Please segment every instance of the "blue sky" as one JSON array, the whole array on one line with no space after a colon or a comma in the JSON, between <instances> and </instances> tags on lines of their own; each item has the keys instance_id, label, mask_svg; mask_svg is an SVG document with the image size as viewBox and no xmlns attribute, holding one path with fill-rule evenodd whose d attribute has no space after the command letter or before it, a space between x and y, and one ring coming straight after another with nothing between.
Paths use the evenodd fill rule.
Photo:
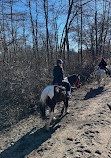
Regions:
<instances>
[{"instance_id":1,"label":"blue sky","mask_svg":"<svg viewBox=\"0 0 111 158\"><path fill-rule=\"evenodd\" d=\"M60 40L62 32L66 22L67 16L68 9L67 11L68 5L68 0L51 0L47 1L49 2L49 27L50 33L52 30L53 14L50 10L52 7L52 5L53 3L55 8L54 11L56 13L58 9L59 11L59 15L57 21L58 26L58 30L59 40ZM27 7L28 1L26 0L19 0L18 2L13 5L13 12L26 12L27 14L26 20L25 23L26 33L29 34L30 30L30 21L27 21L30 19L29 12L29 8ZM86 28L88 27L88 23L90 23L94 22L94 11L95 7L94 4L95 0L93 0L87 4L84 7L83 5L83 10L85 14L89 14L88 13L92 15L92 18L91 16L87 18L83 17L83 20ZM38 19L39 29L39 33L45 32L45 18L43 6L43 0L38 0ZM36 15L36 9L35 0L31 0L31 9L33 17L33 21L35 19ZM71 32L69 35L70 43L70 48L75 48L77 50L76 44L77 43L72 40L70 35L74 34L74 36L78 36L76 34ZM100 1L98 0L98 6L97 4L98 13L102 13L103 3L103 1L102 0ZM9 12L10 14L10 7L8 3L7 2L7 7L6 12ZM77 22L76 17L72 23L75 27L77 24ZM83 0L82 3L87 2L87 0ZM19 24L19 29L17 30L21 31L21 28ZM76 11L77 8L75 8L71 11ZM31 42L30 39L32 38L29 38L29 43ZM61 8L63 9L60 9ZM55 17L55 14L54 15ZM60 44L60 41L59 42Z\"/></svg>"}]
</instances>

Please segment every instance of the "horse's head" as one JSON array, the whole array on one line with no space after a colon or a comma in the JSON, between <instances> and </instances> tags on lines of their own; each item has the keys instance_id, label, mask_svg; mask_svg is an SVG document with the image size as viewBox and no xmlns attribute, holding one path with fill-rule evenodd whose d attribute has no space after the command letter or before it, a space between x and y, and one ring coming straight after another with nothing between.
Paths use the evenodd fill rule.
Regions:
<instances>
[{"instance_id":1,"label":"horse's head","mask_svg":"<svg viewBox=\"0 0 111 158\"><path fill-rule=\"evenodd\" d=\"M75 74L73 75L68 77L68 80L72 87L73 86L77 86L75 87L80 88L80 75L77 74L76 76Z\"/></svg>"}]
</instances>

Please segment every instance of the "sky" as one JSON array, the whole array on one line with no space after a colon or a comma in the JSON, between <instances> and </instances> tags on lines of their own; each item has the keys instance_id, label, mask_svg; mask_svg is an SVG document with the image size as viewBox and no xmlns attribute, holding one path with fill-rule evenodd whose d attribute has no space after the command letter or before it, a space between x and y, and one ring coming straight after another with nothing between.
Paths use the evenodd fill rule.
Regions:
<instances>
[{"instance_id":1,"label":"sky","mask_svg":"<svg viewBox=\"0 0 111 158\"><path fill-rule=\"evenodd\" d=\"M59 15L57 19L58 28L59 42L60 44L61 35L62 37L62 32L66 22L68 10L68 0L50 0L48 1L49 9L49 18L48 20L49 24L49 28L50 32L51 32L53 28L52 26L53 22L53 18L54 18L56 12L58 11L58 15ZM28 5L28 0L19 0L18 2L14 3L13 4L13 12L17 13L18 12L25 12L27 16L24 22L25 23L26 33L29 34L30 28L30 22L29 9L27 3ZM95 7L94 5L95 0L93 0L84 6L83 7L84 14L89 14L91 15L86 18L86 16L83 17L83 20L86 28L89 24L89 23L94 22L94 11ZM39 29L39 33L45 32L45 16L43 6L43 0L38 0L38 19ZM77 34L76 34L72 32L70 34L69 32L70 48L73 49L77 50L77 45L75 41L73 40L72 39L73 34L76 40L76 38ZM35 19L36 15L36 5L35 1L37 0L31 0L31 11L33 16L33 20ZM98 6L97 4L98 13L102 13L103 4L103 0L98 0ZM10 4L6 3L6 11L4 8L4 10L6 13L10 13ZM76 17L72 23L75 28L77 25L77 20ZM19 24L18 29L19 34L22 30ZM71 11L75 12L77 8L76 7ZM82 0L82 3L87 2L87 0ZM30 39L32 38L29 38L29 43L31 42ZM52 13L51 9L52 10L54 11ZM7 0L8 3L9 0ZM73 1L75 2L77 0ZM55 9L52 9L53 7Z\"/></svg>"}]
</instances>

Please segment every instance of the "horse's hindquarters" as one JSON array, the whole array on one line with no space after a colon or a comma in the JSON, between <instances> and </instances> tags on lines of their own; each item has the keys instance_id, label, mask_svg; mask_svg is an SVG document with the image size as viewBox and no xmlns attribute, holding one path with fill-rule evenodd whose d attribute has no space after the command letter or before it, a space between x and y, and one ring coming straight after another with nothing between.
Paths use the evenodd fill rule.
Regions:
<instances>
[{"instance_id":1,"label":"horse's hindquarters","mask_svg":"<svg viewBox=\"0 0 111 158\"><path fill-rule=\"evenodd\" d=\"M98 69L96 72L96 79L99 87L102 82L102 80L104 80L104 84L105 86L106 78L106 73L104 69Z\"/></svg>"}]
</instances>

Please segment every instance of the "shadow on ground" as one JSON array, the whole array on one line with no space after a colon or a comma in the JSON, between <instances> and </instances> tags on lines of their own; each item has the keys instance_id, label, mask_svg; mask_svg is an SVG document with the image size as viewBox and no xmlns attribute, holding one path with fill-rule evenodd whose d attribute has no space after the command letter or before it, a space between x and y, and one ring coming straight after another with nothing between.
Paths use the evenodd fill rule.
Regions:
<instances>
[{"instance_id":1,"label":"shadow on ground","mask_svg":"<svg viewBox=\"0 0 111 158\"><path fill-rule=\"evenodd\" d=\"M60 122L60 121L65 115L59 118L53 123L50 131L46 131L45 127L41 128L37 130L36 131L36 127L34 128L25 135L11 146L5 150L0 154L0 158L23 158L27 155L29 155L32 151L36 149L37 150L42 144L43 143L48 140L55 131L59 128L61 128L59 127L61 126L56 124Z\"/></svg>"},{"instance_id":2,"label":"shadow on ground","mask_svg":"<svg viewBox=\"0 0 111 158\"><path fill-rule=\"evenodd\" d=\"M88 91L84 98L84 100L89 100L87 99L93 98L102 93L104 89L104 87L99 87L96 89L90 88L90 89L89 93Z\"/></svg>"}]
</instances>

